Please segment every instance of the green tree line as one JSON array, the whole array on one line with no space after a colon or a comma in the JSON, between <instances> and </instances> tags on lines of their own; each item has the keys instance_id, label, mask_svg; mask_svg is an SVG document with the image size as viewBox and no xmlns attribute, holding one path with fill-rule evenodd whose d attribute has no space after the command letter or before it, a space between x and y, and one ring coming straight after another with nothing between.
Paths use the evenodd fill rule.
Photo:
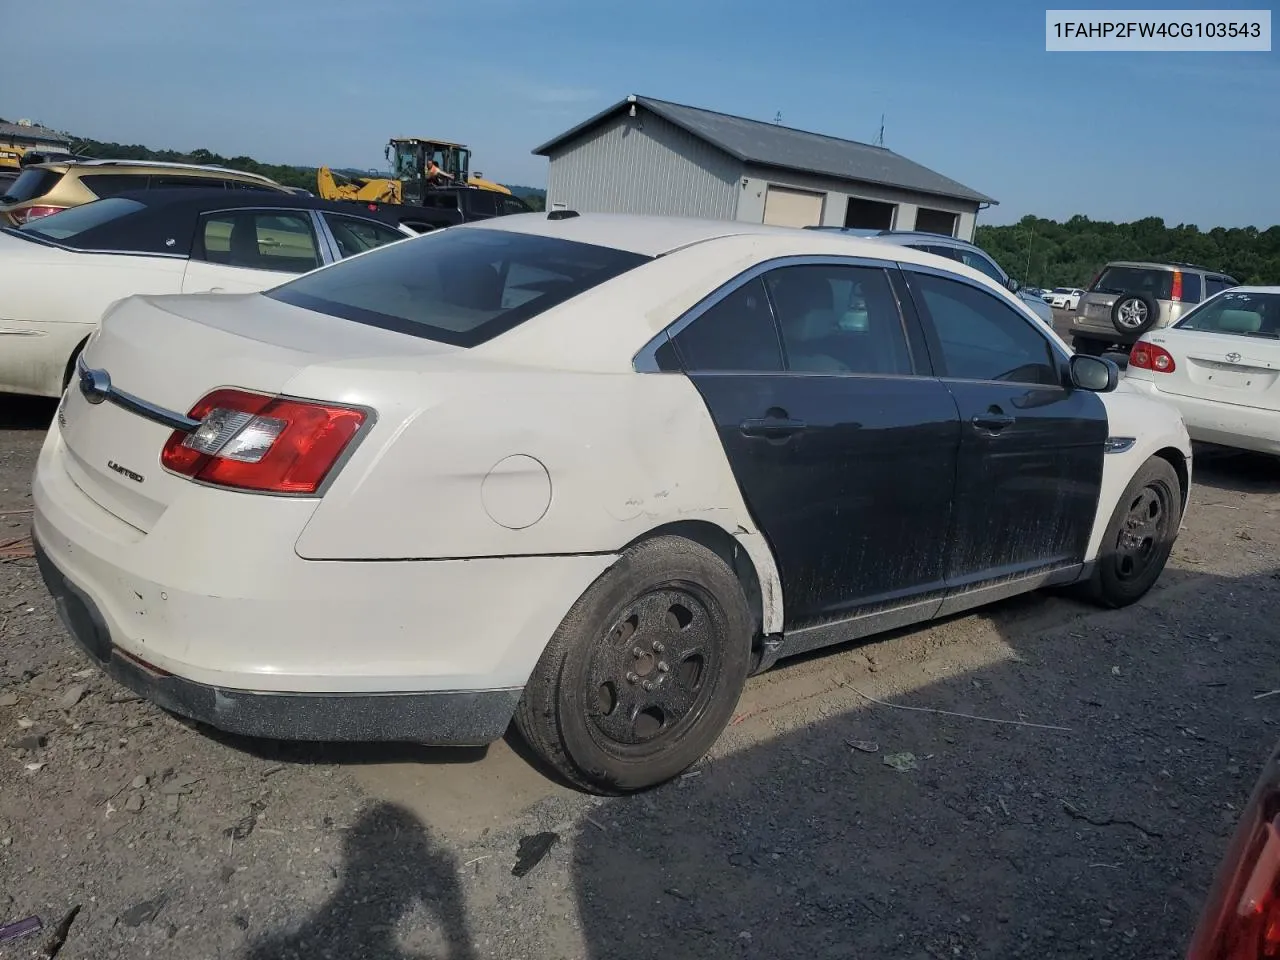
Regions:
<instances>
[{"instance_id":1,"label":"green tree line","mask_svg":"<svg viewBox=\"0 0 1280 960\"><path fill-rule=\"evenodd\" d=\"M1062 223L1029 215L1014 225L977 227L975 242L995 258L1007 272L1025 284L1050 288L1058 286L1084 287L1109 260L1155 260L1193 263L1225 272L1244 284L1280 284L1280 224L1261 231L1255 227L1201 229L1195 225L1167 226L1161 217L1150 217L1126 223L1092 220L1079 214Z\"/></svg>"}]
</instances>

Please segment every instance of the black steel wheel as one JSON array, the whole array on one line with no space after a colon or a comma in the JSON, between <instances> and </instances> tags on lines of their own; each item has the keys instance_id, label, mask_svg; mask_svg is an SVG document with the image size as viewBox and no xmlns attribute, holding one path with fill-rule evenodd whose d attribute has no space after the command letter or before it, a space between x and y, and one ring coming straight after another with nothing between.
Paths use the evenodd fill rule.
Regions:
<instances>
[{"instance_id":1,"label":"black steel wheel","mask_svg":"<svg viewBox=\"0 0 1280 960\"><path fill-rule=\"evenodd\" d=\"M1145 595L1163 571L1181 526L1182 506L1182 489L1176 472L1166 460L1154 456L1137 472L1117 504L1103 539L1092 586L1095 598L1105 606L1118 607L1133 603Z\"/></svg>"},{"instance_id":2,"label":"black steel wheel","mask_svg":"<svg viewBox=\"0 0 1280 960\"><path fill-rule=\"evenodd\" d=\"M541 758L572 783L595 793L624 793L648 788L674 777L699 759L723 731L739 698L749 667L752 619L737 578L722 559L706 548L679 537L660 537L635 546L587 590L561 624L530 679L516 715L517 728Z\"/></svg>"}]
</instances>

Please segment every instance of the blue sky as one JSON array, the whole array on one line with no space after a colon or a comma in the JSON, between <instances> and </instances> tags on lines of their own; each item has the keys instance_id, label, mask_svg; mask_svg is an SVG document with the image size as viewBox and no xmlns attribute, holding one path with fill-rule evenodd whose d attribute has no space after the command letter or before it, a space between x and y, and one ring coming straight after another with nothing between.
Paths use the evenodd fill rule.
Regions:
<instances>
[{"instance_id":1,"label":"blue sky","mask_svg":"<svg viewBox=\"0 0 1280 960\"><path fill-rule=\"evenodd\" d=\"M886 113L885 146L1000 200L980 222L1012 222L1025 215L1126 220L1151 215L1207 227L1280 224L1276 171L1280 150L1280 53L1045 53L1043 5L995 0L981 4L815 0L658 0L623 5L609 0L486 0L482 3L351 0L49 0L15 3L4 11L5 54L0 58L0 117L30 118L92 138L254 156L262 161L366 167L382 164L382 147L391 135L427 135L467 142L474 150L473 168L503 182L544 186L546 162L530 149L631 92L770 121L780 111L785 125L871 142Z\"/></svg>"}]
</instances>

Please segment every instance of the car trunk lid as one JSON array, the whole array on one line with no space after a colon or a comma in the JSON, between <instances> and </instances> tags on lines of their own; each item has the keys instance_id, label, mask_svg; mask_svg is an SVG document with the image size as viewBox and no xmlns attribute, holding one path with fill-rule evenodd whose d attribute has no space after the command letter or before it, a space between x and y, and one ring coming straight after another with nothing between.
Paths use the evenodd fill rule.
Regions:
<instances>
[{"instance_id":1,"label":"car trunk lid","mask_svg":"<svg viewBox=\"0 0 1280 960\"><path fill-rule=\"evenodd\" d=\"M130 297L108 313L82 355L80 369L90 371L83 379L105 383L128 396L106 401L74 379L58 410L58 424L66 450L66 470L83 492L105 510L138 529L148 533L175 499L191 488L192 481L165 471L159 457L175 425L203 397L216 388L231 387L272 395L282 393L299 372L315 363L397 354L444 352L451 347L314 313L255 294L215 294L197 296ZM356 402L359 398L333 397L316 399Z\"/></svg>"},{"instance_id":2,"label":"car trunk lid","mask_svg":"<svg viewBox=\"0 0 1280 960\"><path fill-rule=\"evenodd\" d=\"M1280 408L1280 341L1267 338L1256 338L1234 334L1180 330L1173 336L1166 334L1148 338L1173 354L1175 364L1173 372L1159 375L1157 382L1160 390L1167 394L1192 397L1251 407Z\"/></svg>"}]
</instances>

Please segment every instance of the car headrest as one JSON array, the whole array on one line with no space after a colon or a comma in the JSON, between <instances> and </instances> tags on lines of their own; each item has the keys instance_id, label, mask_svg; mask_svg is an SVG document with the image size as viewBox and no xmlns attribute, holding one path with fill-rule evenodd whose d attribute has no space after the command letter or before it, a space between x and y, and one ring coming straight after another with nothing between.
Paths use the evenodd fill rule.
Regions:
<instances>
[{"instance_id":1,"label":"car headrest","mask_svg":"<svg viewBox=\"0 0 1280 960\"><path fill-rule=\"evenodd\" d=\"M1218 320L1218 329L1224 332L1248 334L1258 332L1262 326L1262 317L1258 312L1236 309L1226 309L1220 314Z\"/></svg>"}]
</instances>

